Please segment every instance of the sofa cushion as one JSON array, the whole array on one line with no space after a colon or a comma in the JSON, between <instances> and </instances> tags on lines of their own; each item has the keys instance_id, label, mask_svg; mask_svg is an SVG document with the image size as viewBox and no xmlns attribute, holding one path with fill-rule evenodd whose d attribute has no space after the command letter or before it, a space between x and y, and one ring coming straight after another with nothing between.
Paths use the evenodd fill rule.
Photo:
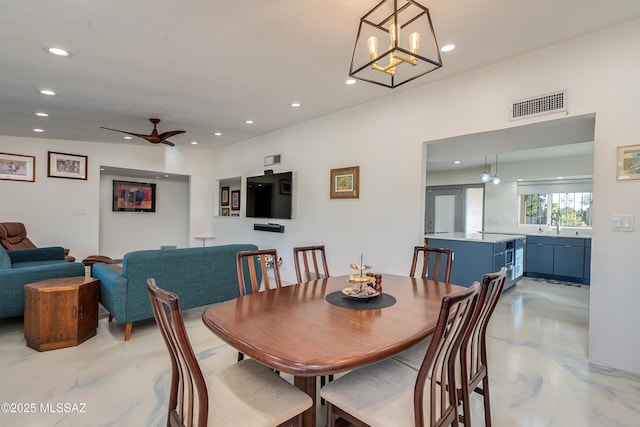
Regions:
<instances>
[{"instance_id":1,"label":"sofa cushion","mask_svg":"<svg viewBox=\"0 0 640 427\"><path fill-rule=\"evenodd\" d=\"M11 260L6 250L2 247L0 247L0 269L10 269L11 267Z\"/></svg>"}]
</instances>

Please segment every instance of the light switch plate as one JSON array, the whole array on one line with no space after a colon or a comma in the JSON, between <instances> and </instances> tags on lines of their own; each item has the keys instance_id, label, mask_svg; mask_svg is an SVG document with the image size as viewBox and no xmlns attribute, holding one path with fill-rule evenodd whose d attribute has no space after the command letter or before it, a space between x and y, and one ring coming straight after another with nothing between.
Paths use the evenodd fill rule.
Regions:
<instances>
[{"instance_id":1,"label":"light switch plate","mask_svg":"<svg viewBox=\"0 0 640 427\"><path fill-rule=\"evenodd\" d=\"M634 232L634 227L635 217L632 215L614 215L612 218L612 231L617 231Z\"/></svg>"}]
</instances>

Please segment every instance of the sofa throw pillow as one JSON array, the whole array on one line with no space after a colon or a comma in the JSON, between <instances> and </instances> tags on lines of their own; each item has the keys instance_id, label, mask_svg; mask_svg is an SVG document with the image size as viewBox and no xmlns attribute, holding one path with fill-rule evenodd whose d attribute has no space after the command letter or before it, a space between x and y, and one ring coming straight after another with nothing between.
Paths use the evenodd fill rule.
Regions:
<instances>
[{"instance_id":1,"label":"sofa throw pillow","mask_svg":"<svg viewBox=\"0 0 640 427\"><path fill-rule=\"evenodd\" d=\"M12 264L11 265L11 260L6 250L2 247L0 247L0 269L10 269Z\"/></svg>"}]
</instances>

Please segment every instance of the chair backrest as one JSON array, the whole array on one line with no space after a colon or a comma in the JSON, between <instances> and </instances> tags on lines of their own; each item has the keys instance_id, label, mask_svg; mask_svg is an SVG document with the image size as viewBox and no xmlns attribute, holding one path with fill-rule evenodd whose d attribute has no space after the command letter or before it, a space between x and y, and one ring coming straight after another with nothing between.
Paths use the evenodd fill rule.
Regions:
<instances>
[{"instance_id":1,"label":"chair backrest","mask_svg":"<svg viewBox=\"0 0 640 427\"><path fill-rule=\"evenodd\" d=\"M437 324L423 362L418 373L414 393L414 408L415 426L443 426L448 425L457 420L457 399L455 387L455 364L462 340L469 326L477 299L478 285L474 283L472 287L456 293L447 295L443 297ZM423 408L425 387L429 387L430 407L430 420L424 420L424 412Z\"/></svg>"},{"instance_id":2,"label":"chair backrest","mask_svg":"<svg viewBox=\"0 0 640 427\"><path fill-rule=\"evenodd\" d=\"M507 273L507 269L503 267L500 271L483 275L483 282L480 286L478 301L471 320L470 326L463 339L460 355L462 361L466 360L467 363L461 363L461 378L467 380L467 383L475 383L477 378L483 376L485 372L487 360L486 349L486 333L487 327L493 312L502 293Z\"/></svg>"},{"instance_id":3,"label":"chair backrest","mask_svg":"<svg viewBox=\"0 0 640 427\"><path fill-rule=\"evenodd\" d=\"M329 273L326 258L324 245L316 245L312 246L295 247L293 250L295 267L297 282L301 283L304 281L309 281L329 277ZM322 274L320 269L320 268L322 268Z\"/></svg>"},{"instance_id":4,"label":"chair backrest","mask_svg":"<svg viewBox=\"0 0 640 427\"><path fill-rule=\"evenodd\" d=\"M206 427L208 415L208 395L205 380L185 329L177 295L159 288L153 278L147 280L147 285L154 317L160 329L171 358L172 371L167 422L167 426L189 426Z\"/></svg>"},{"instance_id":5,"label":"chair backrest","mask_svg":"<svg viewBox=\"0 0 640 427\"><path fill-rule=\"evenodd\" d=\"M240 296L246 295L246 284L247 278L250 283L252 293L260 291L261 282L260 277L264 282L264 290L271 289L270 279L267 273L267 269L268 265L273 268L275 287L281 287L277 250L275 249L264 249L260 250L241 251L236 254L236 266ZM268 263L269 256L272 261ZM246 274L248 269L248 279Z\"/></svg>"},{"instance_id":6,"label":"chair backrest","mask_svg":"<svg viewBox=\"0 0 640 427\"><path fill-rule=\"evenodd\" d=\"M425 246L415 246L410 273L410 277L415 277L417 267L422 261L421 273L419 277L423 279L429 279L449 283L450 281L453 251L448 248L440 248ZM444 267L442 275L440 275L440 266Z\"/></svg>"},{"instance_id":7,"label":"chair backrest","mask_svg":"<svg viewBox=\"0 0 640 427\"><path fill-rule=\"evenodd\" d=\"M17 222L4 222L0 224L0 244L5 248L9 250L22 249L36 248L35 244L28 239L27 236L26 228L23 223Z\"/></svg>"}]
</instances>

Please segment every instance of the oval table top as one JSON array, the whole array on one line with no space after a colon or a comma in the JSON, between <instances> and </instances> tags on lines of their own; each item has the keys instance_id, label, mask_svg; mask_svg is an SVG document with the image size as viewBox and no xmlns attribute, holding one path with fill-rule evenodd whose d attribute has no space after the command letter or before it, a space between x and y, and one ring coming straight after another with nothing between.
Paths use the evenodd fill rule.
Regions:
<instances>
[{"instance_id":1,"label":"oval table top","mask_svg":"<svg viewBox=\"0 0 640 427\"><path fill-rule=\"evenodd\" d=\"M210 330L239 351L275 369L297 376L320 376L349 370L377 362L407 349L432 333L436 325L443 296L466 288L441 282L384 274L382 278L383 293L393 296L397 301L387 308L369 309L342 308L326 301L326 295L350 286L346 276L331 277L252 294L211 306L203 315L203 321Z\"/></svg>"}]
</instances>

